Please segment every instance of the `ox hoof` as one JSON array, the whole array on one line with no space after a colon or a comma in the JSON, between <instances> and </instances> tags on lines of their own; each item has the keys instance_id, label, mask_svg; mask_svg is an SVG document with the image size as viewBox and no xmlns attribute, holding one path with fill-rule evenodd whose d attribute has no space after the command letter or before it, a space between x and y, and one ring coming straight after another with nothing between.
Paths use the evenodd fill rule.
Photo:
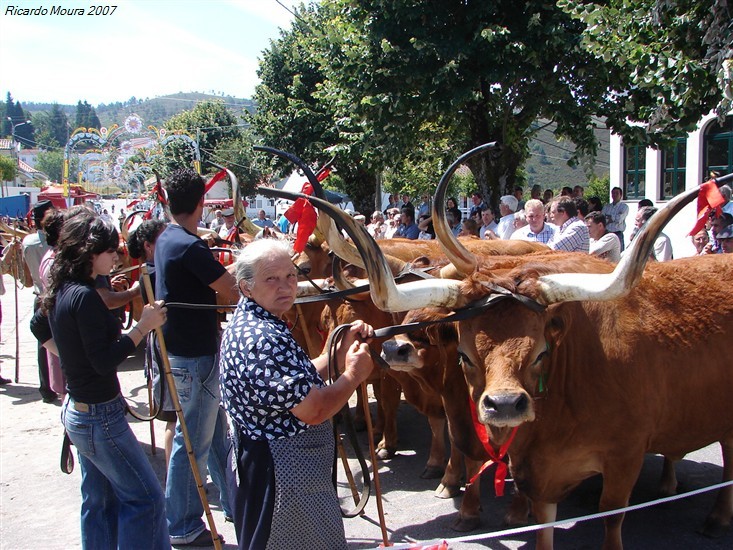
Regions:
<instances>
[{"instance_id":1,"label":"ox hoof","mask_svg":"<svg viewBox=\"0 0 733 550\"><path fill-rule=\"evenodd\" d=\"M456 486L447 486L441 483L435 491L434 496L441 499L446 499L455 498L461 494L460 487Z\"/></svg>"},{"instance_id":2,"label":"ox hoof","mask_svg":"<svg viewBox=\"0 0 733 550\"><path fill-rule=\"evenodd\" d=\"M476 517L462 517L458 516L460 517L451 525L451 529L458 532L466 532L475 530L479 528L481 524L480 518Z\"/></svg>"},{"instance_id":3,"label":"ox hoof","mask_svg":"<svg viewBox=\"0 0 733 550\"><path fill-rule=\"evenodd\" d=\"M396 449L384 448L380 448L376 451L376 455L378 459L383 460L390 459L394 457L396 453Z\"/></svg>"},{"instance_id":4,"label":"ox hoof","mask_svg":"<svg viewBox=\"0 0 733 550\"><path fill-rule=\"evenodd\" d=\"M420 475L420 479L438 479L443 477L445 471L442 466L433 466L427 465L423 471Z\"/></svg>"},{"instance_id":5,"label":"ox hoof","mask_svg":"<svg viewBox=\"0 0 733 550\"><path fill-rule=\"evenodd\" d=\"M718 520L712 518L708 518L705 522L697 531L699 533L707 537L712 538L720 538L726 535L728 531L729 525L723 524Z\"/></svg>"},{"instance_id":6,"label":"ox hoof","mask_svg":"<svg viewBox=\"0 0 733 550\"><path fill-rule=\"evenodd\" d=\"M504 525L511 527L515 527L527 525L529 524L529 519L527 513L521 514L511 514L509 513L504 516Z\"/></svg>"}]
</instances>

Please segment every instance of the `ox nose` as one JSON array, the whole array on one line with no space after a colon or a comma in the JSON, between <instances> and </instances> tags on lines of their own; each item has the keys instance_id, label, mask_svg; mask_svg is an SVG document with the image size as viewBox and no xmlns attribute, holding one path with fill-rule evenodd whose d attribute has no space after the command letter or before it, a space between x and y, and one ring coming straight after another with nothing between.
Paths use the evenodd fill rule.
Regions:
<instances>
[{"instance_id":1,"label":"ox nose","mask_svg":"<svg viewBox=\"0 0 733 550\"><path fill-rule=\"evenodd\" d=\"M529 405L529 401L526 395L522 393L515 394L485 395L482 400L482 406L490 418L511 418L526 412Z\"/></svg>"},{"instance_id":2,"label":"ox nose","mask_svg":"<svg viewBox=\"0 0 733 550\"><path fill-rule=\"evenodd\" d=\"M413 348L409 343L399 343L393 340L386 340L382 346L382 357L387 361L404 361L408 359Z\"/></svg>"}]
</instances>

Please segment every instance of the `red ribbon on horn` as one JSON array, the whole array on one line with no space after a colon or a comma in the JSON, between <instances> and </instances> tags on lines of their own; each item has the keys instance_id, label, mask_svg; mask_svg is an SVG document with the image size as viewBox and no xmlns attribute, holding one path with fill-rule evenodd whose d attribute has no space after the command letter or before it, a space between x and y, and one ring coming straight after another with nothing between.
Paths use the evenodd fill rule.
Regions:
<instances>
[{"instance_id":1,"label":"red ribbon on horn","mask_svg":"<svg viewBox=\"0 0 733 550\"><path fill-rule=\"evenodd\" d=\"M298 198L294 203L283 215L294 225L297 221L298 226L296 235L296 239L293 245L293 250L298 253L303 251L309 238L316 226L317 222L317 214L315 209L307 199L302 198ZM309 195L313 195L313 189L310 183L305 183L302 189L302 193Z\"/></svg>"},{"instance_id":2,"label":"red ribbon on horn","mask_svg":"<svg viewBox=\"0 0 733 550\"><path fill-rule=\"evenodd\" d=\"M714 180L709 181L701 184L697 200L697 220L695 225L688 235L692 236L698 233L705 225L708 214L711 210L716 210L718 217L720 214L720 207L724 204L725 199L720 192Z\"/></svg>"},{"instance_id":3,"label":"red ribbon on horn","mask_svg":"<svg viewBox=\"0 0 733 550\"><path fill-rule=\"evenodd\" d=\"M483 464L475 475L469 480L469 484L473 483L485 470L493 464L497 465L494 478L495 495L499 497L503 496L508 469L507 465L503 460L517 432L518 426L514 427L507 441L501 446L497 454L490 443L486 427L478 421L475 403L469 398L469 407L475 431L490 459Z\"/></svg>"}]
</instances>

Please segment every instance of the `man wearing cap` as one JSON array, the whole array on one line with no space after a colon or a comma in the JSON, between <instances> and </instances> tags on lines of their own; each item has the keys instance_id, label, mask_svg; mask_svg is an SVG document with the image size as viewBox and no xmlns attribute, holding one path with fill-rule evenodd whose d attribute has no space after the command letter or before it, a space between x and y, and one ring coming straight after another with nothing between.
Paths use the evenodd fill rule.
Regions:
<instances>
[{"instance_id":1,"label":"man wearing cap","mask_svg":"<svg viewBox=\"0 0 733 550\"><path fill-rule=\"evenodd\" d=\"M215 218L210 222L209 229L219 232L218 231L224 224L224 222L222 210L218 209L215 212Z\"/></svg>"},{"instance_id":2,"label":"man wearing cap","mask_svg":"<svg viewBox=\"0 0 733 550\"><path fill-rule=\"evenodd\" d=\"M500 198L500 202L499 206L501 217L497 227L496 233L499 238L507 240L511 238L511 236L515 229L514 224L514 214L518 205L518 201L516 197L512 195L505 195Z\"/></svg>"},{"instance_id":3,"label":"man wearing cap","mask_svg":"<svg viewBox=\"0 0 733 550\"><path fill-rule=\"evenodd\" d=\"M34 223L36 232L26 236L22 241L23 257L33 280L34 294L34 314L40 305L40 294L42 293L43 285L40 275L40 263L46 252L50 247L47 243L45 233L42 228L43 217L54 208L50 200L44 200L38 202L32 209ZM59 396L51 389L47 354L45 348L38 342L37 356L40 386L39 391L45 403L53 403Z\"/></svg>"},{"instance_id":4,"label":"man wearing cap","mask_svg":"<svg viewBox=\"0 0 733 550\"><path fill-rule=\"evenodd\" d=\"M221 211L223 223L218 229L219 238L234 242L234 233L236 232L234 211L233 208L228 208Z\"/></svg>"},{"instance_id":5,"label":"man wearing cap","mask_svg":"<svg viewBox=\"0 0 733 550\"><path fill-rule=\"evenodd\" d=\"M717 234L717 239L720 245L721 251L723 253L733 253L733 224L725 227Z\"/></svg>"}]
</instances>

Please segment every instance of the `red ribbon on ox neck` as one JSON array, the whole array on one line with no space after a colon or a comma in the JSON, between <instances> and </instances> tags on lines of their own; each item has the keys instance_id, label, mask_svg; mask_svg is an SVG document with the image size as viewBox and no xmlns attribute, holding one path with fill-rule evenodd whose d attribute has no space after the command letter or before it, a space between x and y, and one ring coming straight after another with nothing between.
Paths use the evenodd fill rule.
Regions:
<instances>
[{"instance_id":1,"label":"red ribbon on ox neck","mask_svg":"<svg viewBox=\"0 0 733 550\"><path fill-rule=\"evenodd\" d=\"M476 474L469 480L469 484L473 483L488 467L495 463L497 466L494 478L494 486L496 496L500 497L504 495L504 490L508 469L507 465L503 460L517 432L518 426L514 427L508 439L500 448L498 453L495 452L489 440L488 432L484 424L480 423L478 420L475 403L469 398L469 407L475 431L490 458L489 460L484 463Z\"/></svg>"}]
</instances>

